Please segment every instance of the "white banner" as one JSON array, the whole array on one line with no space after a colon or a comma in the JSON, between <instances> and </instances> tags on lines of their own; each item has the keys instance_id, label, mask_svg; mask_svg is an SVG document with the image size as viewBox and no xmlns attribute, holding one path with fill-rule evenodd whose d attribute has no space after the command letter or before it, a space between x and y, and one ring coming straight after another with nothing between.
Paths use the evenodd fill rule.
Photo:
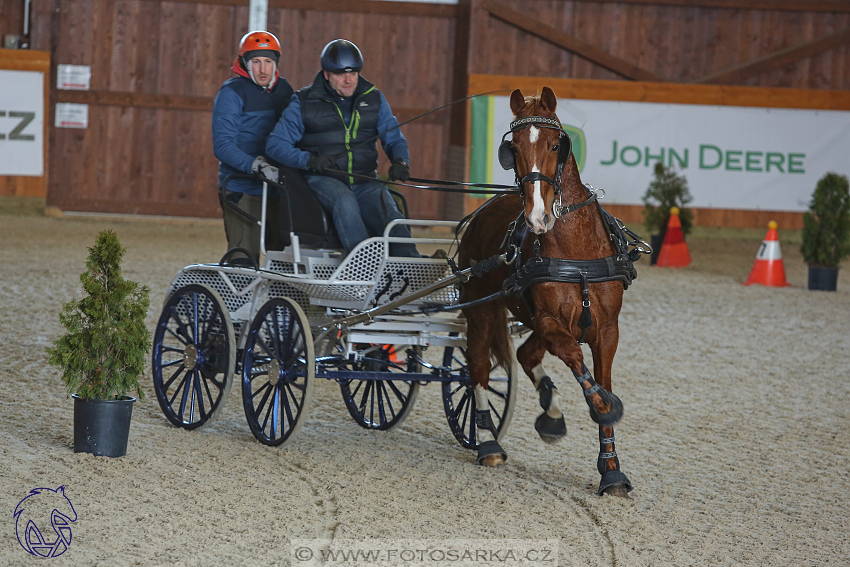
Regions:
<instances>
[{"instance_id":1,"label":"white banner","mask_svg":"<svg viewBox=\"0 0 850 567\"><path fill-rule=\"evenodd\" d=\"M44 76L43 72L0 70L0 175L42 176L44 171L43 161L44 104Z\"/></svg>"},{"instance_id":2,"label":"white banner","mask_svg":"<svg viewBox=\"0 0 850 567\"><path fill-rule=\"evenodd\" d=\"M828 172L850 174L850 111L833 111L583 100L560 100L557 113L572 138L583 181L606 190L606 203L642 205L641 198L652 178L654 164L660 160L686 178L693 198L691 207L804 211L818 180ZM490 146L495 150L512 119L508 97L494 97ZM504 172L495 161L492 170L492 181L498 183L513 183L513 172Z\"/></svg>"}]
</instances>

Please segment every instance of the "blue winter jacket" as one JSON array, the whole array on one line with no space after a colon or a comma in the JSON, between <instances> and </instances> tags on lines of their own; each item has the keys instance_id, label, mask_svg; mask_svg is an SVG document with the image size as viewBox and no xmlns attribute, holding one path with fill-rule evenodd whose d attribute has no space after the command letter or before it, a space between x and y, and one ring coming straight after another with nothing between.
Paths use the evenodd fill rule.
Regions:
<instances>
[{"instance_id":1,"label":"blue winter jacket","mask_svg":"<svg viewBox=\"0 0 850 567\"><path fill-rule=\"evenodd\" d=\"M251 166L258 155L265 155L266 139L288 104L294 90L284 78L278 77L272 89L266 92L251 80L240 66L235 62L233 69L239 76L230 79L223 84L215 98L212 119L212 136L215 156L219 159L219 186L232 173L251 173ZM233 179L227 183L227 190L254 195L262 195L262 183L253 180Z\"/></svg>"}]
</instances>

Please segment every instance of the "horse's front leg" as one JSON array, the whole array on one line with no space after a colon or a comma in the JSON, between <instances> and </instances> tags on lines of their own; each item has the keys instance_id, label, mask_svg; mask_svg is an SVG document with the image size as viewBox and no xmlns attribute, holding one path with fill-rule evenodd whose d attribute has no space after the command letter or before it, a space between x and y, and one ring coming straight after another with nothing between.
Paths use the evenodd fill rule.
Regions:
<instances>
[{"instance_id":1,"label":"horse's front leg","mask_svg":"<svg viewBox=\"0 0 850 567\"><path fill-rule=\"evenodd\" d=\"M547 348L537 332L533 332L523 345L517 350L517 360L532 381L539 395L539 404L544 411L537 418L535 422L535 428L542 440L548 443L555 443L566 435L567 429L564 417L559 405L560 394L542 364L542 360Z\"/></svg>"},{"instance_id":2,"label":"horse's front leg","mask_svg":"<svg viewBox=\"0 0 850 567\"><path fill-rule=\"evenodd\" d=\"M560 359L570 368L583 391L593 421L602 426L611 426L615 424L623 417L623 405L619 398L608 390L597 384L592 375L585 365L581 348L573 335L569 333L557 319L549 315L540 315L537 321L536 329L540 334L549 352Z\"/></svg>"},{"instance_id":3,"label":"horse's front leg","mask_svg":"<svg viewBox=\"0 0 850 567\"><path fill-rule=\"evenodd\" d=\"M597 469L602 477L598 489L598 495L608 494L613 496L626 497L633 487L629 479L620 469L620 465L615 446L614 430L613 426L599 426L599 439L600 445L597 463Z\"/></svg>"},{"instance_id":4,"label":"horse's front leg","mask_svg":"<svg viewBox=\"0 0 850 567\"><path fill-rule=\"evenodd\" d=\"M613 426L605 426L599 425L599 440L600 444L597 465L601 478L598 490L599 495L607 494L615 496L626 497L633 487L627 476L621 471L619 459L616 452ZM601 386L610 392L612 388L612 369L614 356L617 349L619 338L618 326L614 324L599 328L592 336L590 343L594 364L594 372Z\"/></svg>"}]
</instances>

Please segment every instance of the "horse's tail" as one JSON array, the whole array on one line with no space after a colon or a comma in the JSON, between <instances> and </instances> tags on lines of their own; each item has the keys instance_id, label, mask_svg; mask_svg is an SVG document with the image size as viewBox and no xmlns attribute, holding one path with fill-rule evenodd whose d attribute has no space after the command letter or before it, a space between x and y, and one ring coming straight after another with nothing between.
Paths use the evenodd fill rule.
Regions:
<instances>
[{"instance_id":1,"label":"horse's tail","mask_svg":"<svg viewBox=\"0 0 850 567\"><path fill-rule=\"evenodd\" d=\"M503 368L508 375L513 371L513 346L508 332L507 309L501 308L497 308L493 322L494 328L494 332L493 339L490 345L490 355L494 365Z\"/></svg>"}]
</instances>

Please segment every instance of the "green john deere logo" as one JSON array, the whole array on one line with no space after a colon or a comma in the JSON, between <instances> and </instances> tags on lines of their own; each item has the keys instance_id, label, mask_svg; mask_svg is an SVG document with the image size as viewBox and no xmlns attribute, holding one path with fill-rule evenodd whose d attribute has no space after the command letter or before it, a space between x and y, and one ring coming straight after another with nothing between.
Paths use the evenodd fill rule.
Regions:
<instances>
[{"instance_id":1,"label":"green john deere logo","mask_svg":"<svg viewBox=\"0 0 850 567\"><path fill-rule=\"evenodd\" d=\"M562 124L562 128L569 134L572 142L572 152L575 158L580 173L583 170L586 158L586 140L584 132L581 128L574 126Z\"/></svg>"}]
</instances>

